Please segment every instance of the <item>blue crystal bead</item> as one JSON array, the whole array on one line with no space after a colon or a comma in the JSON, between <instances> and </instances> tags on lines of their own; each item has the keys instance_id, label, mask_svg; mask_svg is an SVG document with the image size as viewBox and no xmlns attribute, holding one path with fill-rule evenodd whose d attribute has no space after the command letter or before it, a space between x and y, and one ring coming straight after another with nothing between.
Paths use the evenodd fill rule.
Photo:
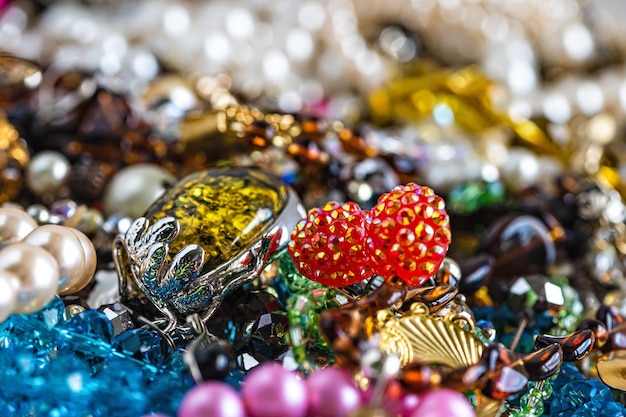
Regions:
<instances>
[{"instance_id":1,"label":"blue crystal bead","mask_svg":"<svg viewBox=\"0 0 626 417\"><path fill-rule=\"evenodd\" d=\"M596 400L595 399L586 403L572 414L571 417L595 417L599 416L606 417L621 417L625 415L626 409L620 404L611 399L611 402Z\"/></svg>"},{"instance_id":2,"label":"blue crystal bead","mask_svg":"<svg viewBox=\"0 0 626 417\"><path fill-rule=\"evenodd\" d=\"M61 325L59 329L59 337L57 342L62 350L69 350L77 352L97 362L101 359L107 357L111 352L111 344L113 340L113 326L104 313L94 310L86 310Z\"/></svg>"},{"instance_id":3,"label":"blue crystal bead","mask_svg":"<svg viewBox=\"0 0 626 417\"><path fill-rule=\"evenodd\" d=\"M57 295L42 309L32 314L24 315L15 315L11 316L11 319L17 328L24 330L34 330L47 331L58 325L64 321L65 306L63 302Z\"/></svg>"},{"instance_id":4,"label":"blue crystal bead","mask_svg":"<svg viewBox=\"0 0 626 417\"><path fill-rule=\"evenodd\" d=\"M562 367L558 376L552 383L553 393L549 400L545 402L547 415L554 417L596 417L600 416L613 417L626 415L626 410L622 405L615 401L610 388L597 379L585 379L573 364L565 363Z\"/></svg>"},{"instance_id":5,"label":"blue crystal bead","mask_svg":"<svg viewBox=\"0 0 626 417\"><path fill-rule=\"evenodd\" d=\"M142 362L147 365L152 365L158 367L162 365L165 359L172 351L163 340L163 339L153 332L142 328L125 331L115 338L112 347L114 351L125 356L130 357Z\"/></svg>"},{"instance_id":6,"label":"blue crystal bead","mask_svg":"<svg viewBox=\"0 0 626 417\"><path fill-rule=\"evenodd\" d=\"M111 356L105 363L101 370L95 376L100 388L94 393L92 406L94 416L119 417L136 417L145 413L148 408L148 398L146 394L148 390L145 371L139 364L126 358Z\"/></svg>"}]
</instances>

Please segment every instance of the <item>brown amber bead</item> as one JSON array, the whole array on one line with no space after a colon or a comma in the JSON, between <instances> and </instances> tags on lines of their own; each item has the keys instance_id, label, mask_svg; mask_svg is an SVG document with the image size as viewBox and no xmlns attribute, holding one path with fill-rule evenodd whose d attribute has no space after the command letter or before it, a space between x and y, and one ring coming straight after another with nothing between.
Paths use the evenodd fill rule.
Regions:
<instances>
[{"instance_id":1,"label":"brown amber bead","mask_svg":"<svg viewBox=\"0 0 626 417\"><path fill-rule=\"evenodd\" d=\"M524 390L529 380L527 371L520 361L516 361L516 354L508 350L502 344L493 344L486 347L481 357L480 364L485 368L485 383L481 390L486 395L494 399L505 399Z\"/></svg>"},{"instance_id":2,"label":"brown amber bead","mask_svg":"<svg viewBox=\"0 0 626 417\"><path fill-rule=\"evenodd\" d=\"M41 85L42 75L40 67L36 64L30 61L20 58L8 55L0 54L0 106L6 104L10 105L14 101L21 98L37 88Z\"/></svg>"},{"instance_id":3,"label":"brown amber bead","mask_svg":"<svg viewBox=\"0 0 626 417\"><path fill-rule=\"evenodd\" d=\"M593 349L595 340L594 332L589 329L585 330L579 330L569 335L565 336L538 335L535 341L535 348L540 349L553 344L558 344L563 351L563 362L574 362L583 358Z\"/></svg>"},{"instance_id":4,"label":"brown amber bead","mask_svg":"<svg viewBox=\"0 0 626 417\"><path fill-rule=\"evenodd\" d=\"M483 286L487 285L492 274L495 263L495 259L493 256L486 254L481 254L469 259L468 259L460 265L461 271L461 279L459 285L460 291L464 294L471 294L475 292Z\"/></svg>"},{"instance_id":5,"label":"brown amber bead","mask_svg":"<svg viewBox=\"0 0 626 417\"><path fill-rule=\"evenodd\" d=\"M301 135L312 139L317 141L321 141L327 133L328 129L328 122L325 120L314 116L304 115L298 115L296 119L300 122L301 128Z\"/></svg>"},{"instance_id":6,"label":"brown amber bead","mask_svg":"<svg viewBox=\"0 0 626 417\"><path fill-rule=\"evenodd\" d=\"M502 218L493 225L481 244L481 249L495 257L494 274L498 276L510 276L545 272L546 268L554 262L556 254L555 245L546 226L538 218L528 215L509 215Z\"/></svg>"},{"instance_id":7,"label":"brown amber bead","mask_svg":"<svg viewBox=\"0 0 626 417\"><path fill-rule=\"evenodd\" d=\"M438 382L441 378L438 371L425 364L419 363L410 363L402 369L399 379L403 387L408 391L415 393L423 392L437 387Z\"/></svg>"},{"instance_id":8,"label":"brown amber bead","mask_svg":"<svg viewBox=\"0 0 626 417\"><path fill-rule=\"evenodd\" d=\"M561 348L558 344L551 344L543 348L534 352L526 354L519 354L519 358L523 363L523 365L527 372L530 381L540 381L545 379L557 372L561 365L563 360L563 352Z\"/></svg>"},{"instance_id":9,"label":"brown amber bead","mask_svg":"<svg viewBox=\"0 0 626 417\"><path fill-rule=\"evenodd\" d=\"M420 302L427 305L431 313L435 313L439 311L454 299L458 293L458 289L451 285L439 285L441 286L429 287L424 287L413 290L409 290L407 294L407 298L411 302L405 302L404 309L408 308L412 302Z\"/></svg>"},{"instance_id":10,"label":"brown amber bead","mask_svg":"<svg viewBox=\"0 0 626 417\"><path fill-rule=\"evenodd\" d=\"M477 388L482 389L487 381L486 376L486 372L487 370L484 364L479 363L468 367L455 369L450 371L444 371L441 375L442 380L441 382L441 386L461 392L465 392L472 389Z\"/></svg>"},{"instance_id":11,"label":"brown amber bead","mask_svg":"<svg viewBox=\"0 0 626 417\"><path fill-rule=\"evenodd\" d=\"M245 126L244 140L251 145L260 148L264 148L270 145L275 133L273 129L270 124L265 121L261 120L257 120Z\"/></svg>"},{"instance_id":12,"label":"brown amber bead","mask_svg":"<svg viewBox=\"0 0 626 417\"><path fill-rule=\"evenodd\" d=\"M327 310L323 311L320 317L320 329L322 334L330 344L335 355L336 365L349 368L358 368L361 355L359 344L366 339L362 331L363 327L364 316L357 310L346 310Z\"/></svg>"},{"instance_id":13,"label":"brown amber bead","mask_svg":"<svg viewBox=\"0 0 626 417\"><path fill-rule=\"evenodd\" d=\"M608 339L608 331L606 327L603 323L598 320L594 319L584 319L577 325L577 330L583 330L588 329L593 332L595 341L594 346L598 348L603 348L606 343Z\"/></svg>"},{"instance_id":14,"label":"brown amber bead","mask_svg":"<svg viewBox=\"0 0 626 417\"><path fill-rule=\"evenodd\" d=\"M616 308L608 305L602 305L597 311L596 318L605 325L608 331L608 336L607 341L602 350L606 352L615 350L626 349L626 325L624 324L625 320L618 312Z\"/></svg>"}]
</instances>

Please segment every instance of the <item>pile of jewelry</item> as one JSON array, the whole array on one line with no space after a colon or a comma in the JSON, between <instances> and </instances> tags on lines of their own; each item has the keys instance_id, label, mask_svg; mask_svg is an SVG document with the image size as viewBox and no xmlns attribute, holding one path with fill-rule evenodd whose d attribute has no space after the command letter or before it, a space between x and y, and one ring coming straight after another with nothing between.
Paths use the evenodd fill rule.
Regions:
<instances>
[{"instance_id":1,"label":"pile of jewelry","mask_svg":"<svg viewBox=\"0 0 626 417\"><path fill-rule=\"evenodd\" d=\"M625 9L618 0L498 0L396 0L224 1L0 0L0 391L0 416L22 417L506 417L626 416L626 142Z\"/></svg>"}]
</instances>

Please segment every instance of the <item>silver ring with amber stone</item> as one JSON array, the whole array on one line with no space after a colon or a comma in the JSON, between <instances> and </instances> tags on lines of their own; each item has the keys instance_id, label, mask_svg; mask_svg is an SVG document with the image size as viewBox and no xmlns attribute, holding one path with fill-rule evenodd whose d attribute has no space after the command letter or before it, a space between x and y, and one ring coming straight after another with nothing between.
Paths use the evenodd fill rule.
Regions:
<instances>
[{"instance_id":1,"label":"silver ring with amber stone","mask_svg":"<svg viewBox=\"0 0 626 417\"><path fill-rule=\"evenodd\" d=\"M115 238L113 256L119 278L121 301L159 325L166 334L183 327L187 316L198 313L203 323L211 317L224 298L231 290L257 278L275 253L285 248L295 225L306 213L295 192L264 171L250 168L212 169L193 174L183 179L153 203L144 216L135 220L127 232Z\"/></svg>"}]
</instances>

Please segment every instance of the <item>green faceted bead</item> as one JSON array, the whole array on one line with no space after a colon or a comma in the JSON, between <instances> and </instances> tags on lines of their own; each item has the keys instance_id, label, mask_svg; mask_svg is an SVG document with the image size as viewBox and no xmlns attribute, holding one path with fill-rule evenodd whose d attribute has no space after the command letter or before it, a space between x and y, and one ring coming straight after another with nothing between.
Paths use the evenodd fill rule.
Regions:
<instances>
[{"instance_id":1,"label":"green faceted bead","mask_svg":"<svg viewBox=\"0 0 626 417\"><path fill-rule=\"evenodd\" d=\"M546 400L546 399L550 398L553 392L553 390L552 385L548 382L550 381L546 381L542 391L542 399Z\"/></svg>"}]
</instances>

